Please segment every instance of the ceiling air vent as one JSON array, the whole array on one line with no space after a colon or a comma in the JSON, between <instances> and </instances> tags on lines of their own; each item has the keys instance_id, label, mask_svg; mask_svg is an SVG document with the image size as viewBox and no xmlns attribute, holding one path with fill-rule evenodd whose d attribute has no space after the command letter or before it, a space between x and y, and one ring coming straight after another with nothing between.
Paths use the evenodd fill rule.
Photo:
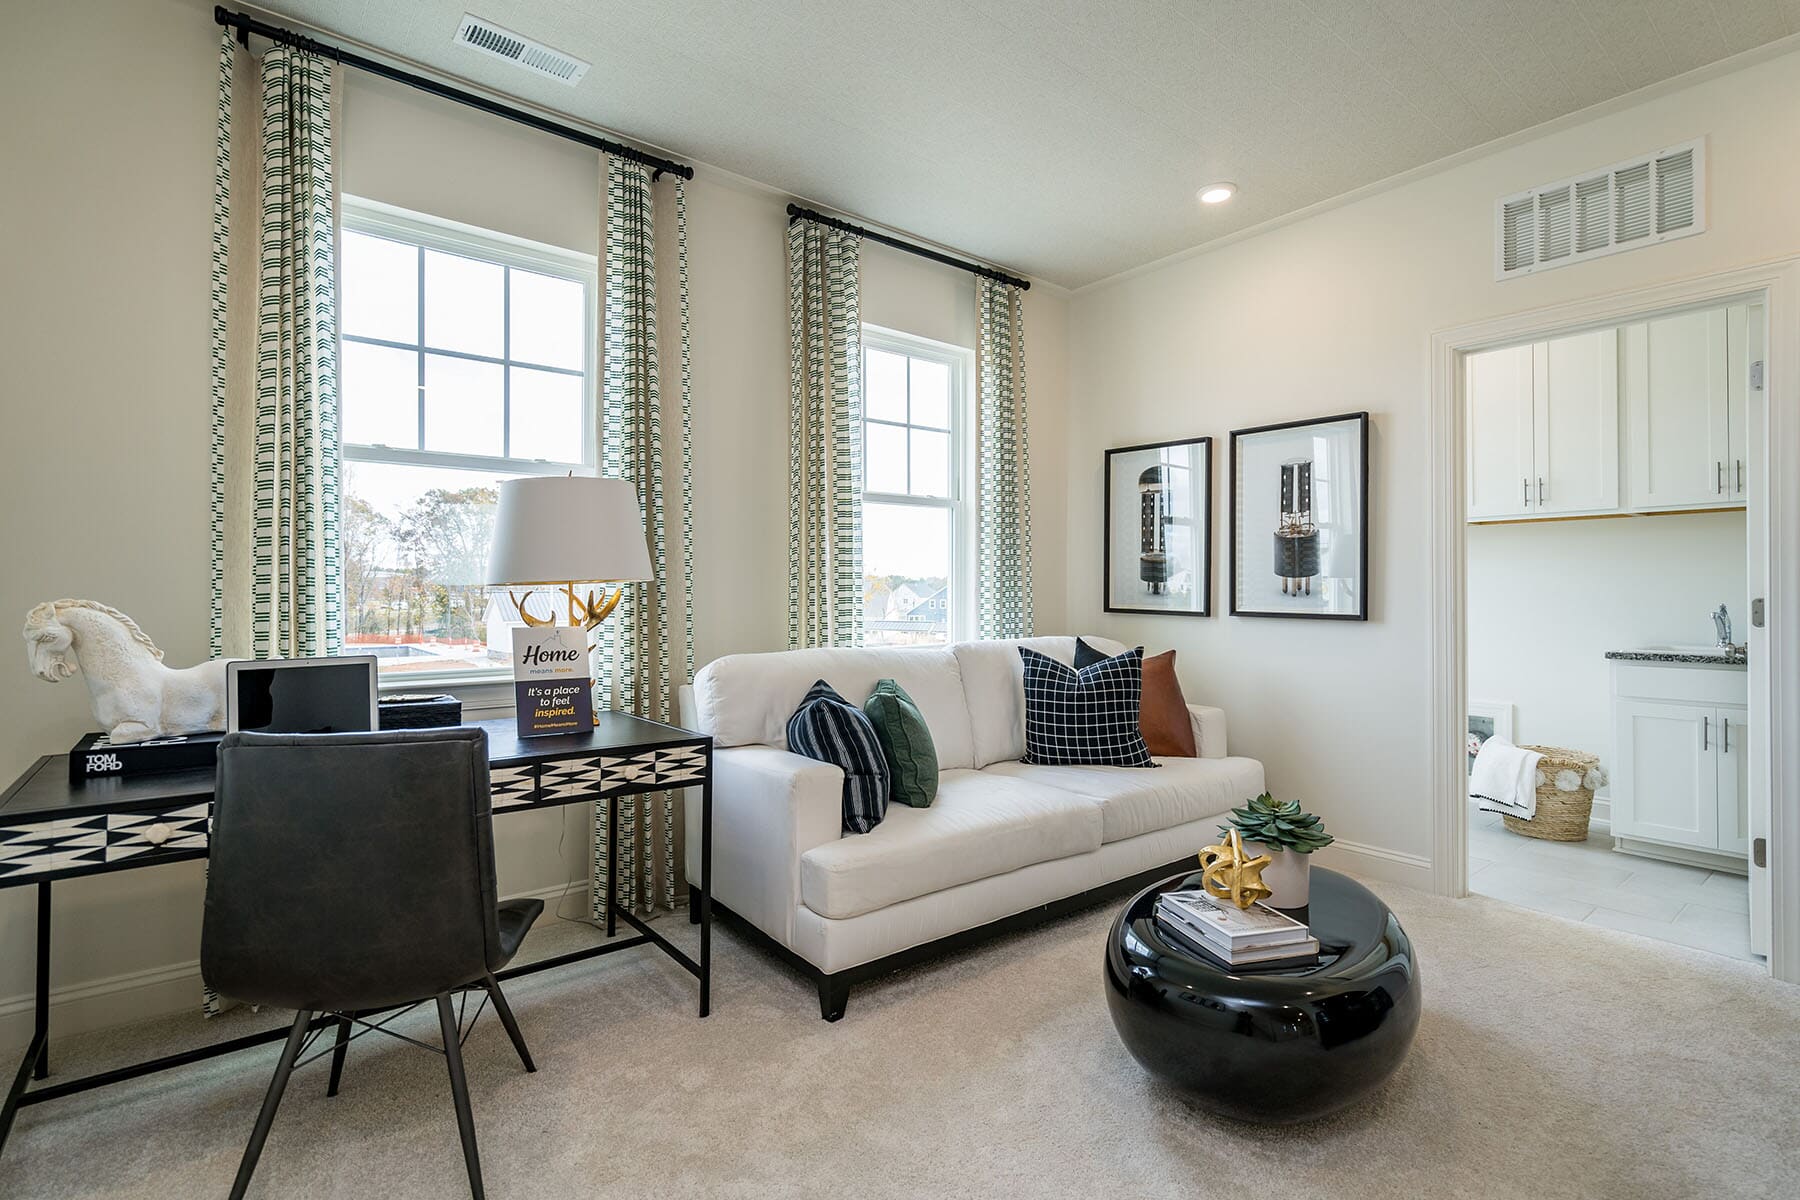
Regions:
<instances>
[{"instance_id":1,"label":"ceiling air vent","mask_svg":"<svg viewBox=\"0 0 1800 1200\"><path fill-rule=\"evenodd\" d=\"M579 82L592 64L529 39L472 14L465 13L456 34L456 42L571 86Z\"/></svg>"},{"instance_id":2,"label":"ceiling air vent","mask_svg":"<svg viewBox=\"0 0 1800 1200\"><path fill-rule=\"evenodd\" d=\"M1704 138L1504 197L1496 201L1496 279L1506 279L1704 232Z\"/></svg>"}]
</instances>

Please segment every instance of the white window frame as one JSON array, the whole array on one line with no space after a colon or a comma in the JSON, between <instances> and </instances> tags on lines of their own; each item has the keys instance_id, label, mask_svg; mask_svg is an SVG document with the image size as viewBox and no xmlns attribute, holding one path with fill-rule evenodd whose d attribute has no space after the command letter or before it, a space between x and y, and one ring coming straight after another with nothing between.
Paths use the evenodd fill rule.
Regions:
<instances>
[{"instance_id":1,"label":"white window frame","mask_svg":"<svg viewBox=\"0 0 1800 1200\"><path fill-rule=\"evenodd\" d=\"M975 635L976 542L975 506L972 488L976 476L975 419L973 408L975 355L973 349L866 323L862 327L865 398L861 431L865 468L863 502L948 510L951 528L951 604L945 645L972 639ZM943 364L948 368L950 387L950 437L949 496L940 498L872 491L867 488L867 429L869 421L866 398L867 354L872 349ZM876 423L896 425L888 420Z\"/></svg>"},{"instance_id":2,"label":"white window frame","mask_svg":"<svg viewBox=\"0 0 1800 1200\"><path fill-rule=\"evenodd\" d=\"M341 197L341 230L394 240L427 249L580 282L584 289L582 444L580 461L559 461L424 450L420 448L344 442L341 455L346 462L364 462L427 468L446 468L516 475L596 474L597 468L598 366L596 351L599 292L598 259L590 255L346 194ZM424 296L422 277L418 298L420 328L417 342L400 342L345 333L339 324L339 346L355 342L414 352L435 354L500 365L503 383L503 438L511 439L509 365L572 374L574 370L510 358L510 309L503 293L504 347L499 357L435 348L425 342L423 332ZM488 669L400 674L380 681L383 691L418 690L419 686L443 687L464 684L491 684L510 677L510 668L498 666Z\"/></svg>"}]
</instances>

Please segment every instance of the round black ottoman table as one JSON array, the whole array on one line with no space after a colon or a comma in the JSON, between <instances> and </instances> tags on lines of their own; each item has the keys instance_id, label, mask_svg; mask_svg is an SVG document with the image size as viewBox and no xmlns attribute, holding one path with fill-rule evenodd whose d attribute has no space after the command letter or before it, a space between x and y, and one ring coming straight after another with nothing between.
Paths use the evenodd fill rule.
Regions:
<instances>
[{"instance_id":1,"label":"round black ottoman table","mask_svg":"<svg viewBox=\"0 0 1800 1200\"><path fill-rule=\"evenodd\" d=\"M1342 1108L1375 1090L1401 1063L1413 1038L1421 1011L1419 968L1409 939L1392 912L1367 888L1343 875L1317 866L1311 870L1310 905L1288 914L1308 924L1320 943L1318 962L1295 966L1230 968L1163 939L1152 912L1161 892L1199 886L1199 874L1173 876L1136 895L1112 926L1106 950L1106 994L1114 1026L1130 1053L1149 1071L1189 1093L1197 1104L1217 1114L1246 1121L1281 1123L1313 1119Z\"/></svg>"}]
</instances>

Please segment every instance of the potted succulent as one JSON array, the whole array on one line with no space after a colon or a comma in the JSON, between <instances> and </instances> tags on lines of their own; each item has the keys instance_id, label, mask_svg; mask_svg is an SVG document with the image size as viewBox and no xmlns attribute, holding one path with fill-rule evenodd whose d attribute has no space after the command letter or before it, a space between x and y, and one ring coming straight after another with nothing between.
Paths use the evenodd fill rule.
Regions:
<instances>
[{"instance_id":1,"label":"potted succulent","mask_svg":"<svg viewBox=\"0 0 1800 1200\"><path fill-rule=\"evenodd\" d=\"M1298 801L1277 801L1267 791L1231 812L1229 823L1220 827L1221 837L1232 827L1241 834L1247 851L1253 855L1267 854L1272 861L1261 876L1273 893L1264 903L1277 908L1300 908L1309 901L1309 870L1311 853L1335 840L1325 831L1318 816L1303 811Z\"/></svg>"}]
</instances>

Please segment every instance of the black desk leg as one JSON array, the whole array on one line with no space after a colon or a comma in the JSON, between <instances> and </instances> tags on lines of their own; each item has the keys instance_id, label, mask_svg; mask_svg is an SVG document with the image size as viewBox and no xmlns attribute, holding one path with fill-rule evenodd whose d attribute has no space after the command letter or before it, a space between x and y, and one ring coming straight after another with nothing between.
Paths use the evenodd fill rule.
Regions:
<instances>
[{"instance_id":1,"label":"black desk leg","mask_svg":"<svg viewBox=\"0 0 1800 1200\"><path fill-rule=\"evenodd\" d=\"M703 1019L710 1014L710 964L712 909L711 876L713 808L712 753L710 742L707 749L707 768L702 790L700 929L700 1001L699 1014Z\"/></svg>"},{"instance_id":2,"label":"black desk leg","mask_svg":"<svg viewBox=\"0 0 1800 1200\"><path fill-rule=\"evenodd\" d=\"M40 881L37 887L37 921L34 1026L33 1036L0 1108L0 1151L4 1150L20 1101L31 1078L44 1079L48 1074L49 981L51 885L49 881Z\"/></svg>"},{"instance_id":3,"label":"black desk leg","mask_svg":"<svg viewBox=\"0 0 1800 1200\"><path fill-rule=\"evenodd\" d=\"M618 866L617 843L617 832L619 816L619 798L616 793L604 800L608 807L607 840L606 935L609 939L616 935L617 875Z\"/></svg>"}]
</instances>

